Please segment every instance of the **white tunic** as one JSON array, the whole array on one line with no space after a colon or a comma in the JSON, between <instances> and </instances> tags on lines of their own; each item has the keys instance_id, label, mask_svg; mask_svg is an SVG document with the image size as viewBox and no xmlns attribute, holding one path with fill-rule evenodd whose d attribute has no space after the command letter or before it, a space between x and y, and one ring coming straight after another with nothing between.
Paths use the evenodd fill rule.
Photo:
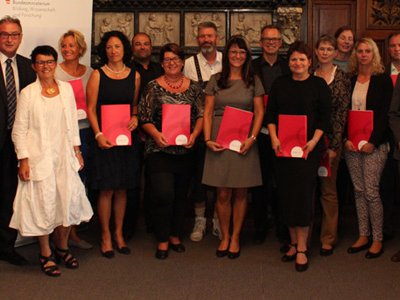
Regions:
<instances>
[{"instance_id":1,"label":"white tunic","mask_svg":"<svg viewBox=\"0 0 400 300\"><path fill-rule=\"evenodd\" d=\"M44 127L39 130L51 141L47 145L45 153L50 159L49 169L44 178L32 176L29 181L19 181L16 196L14 202L14 212L9 226L18 230L22 236L38 236L50 234L56 227L62 225L66 227L71 225L78 224L83 221L89 221L93 214L91 206L86 196L85 189L72 160L77 158L71 156L71 140L68 136L71 129L67 126L66 115L70 111L61 101L74 101L66 97L59 95L52 98L47 98L41 95L30 100L33 101L40 101L40 110L34 110L46 121L40 124ZM17 131L20 132L22 123L27 122L26 133L37 129L28 127L36 123L31 120L17 119ZM27 107L22 105L16 109L23 110ZM34 164L30 164L30 169L34 168ZM74 130L77 130L77 126L73 126ZM24 115L20 110L19 115ZM76 118L72 117L75 123Z\"/></svg>"}]
</instances>

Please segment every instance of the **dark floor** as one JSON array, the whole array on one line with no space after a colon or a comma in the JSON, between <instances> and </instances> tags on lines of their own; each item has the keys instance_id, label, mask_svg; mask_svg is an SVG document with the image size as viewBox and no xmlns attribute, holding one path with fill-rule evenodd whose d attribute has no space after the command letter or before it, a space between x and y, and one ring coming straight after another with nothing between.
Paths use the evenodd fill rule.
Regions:
<instances>
[{"instance_id":1,"label":"dark floor","mask_svg":"<svg viewBox=\"0 0 400 300\"><path fill-rule=\"evenodd\" d=\"M16 267L0 261L0 299L186 299L354 299L400 299L400 263L390 262L391 255L400 249L400 231L396 231L396 237L385 244L385 253L378 259L370 260L364 259L364 253L350 255L345 251L357 237L354 211L351 207L346 209L341 228L341 238L333 256L329 257L318 256L318 224L316 224L312 241L310 267L306 273L296 273L293 263L284 263L280 262L279 244L272 231L263 245L257 246L252 243L252 223L248 219L243 231L241 256L238 260L220 259L215 257L215 250L218 244L218 239L209 233L202 242L194 243L187 237L184 241L187 250L184 254L170 253L168 260L160 261L154 258L155 243L152 236L145 233L143 221L140 220L137 233L129 243L133 253L128 256L118 254L111 260L101 257L98 246L98 232L96 224L92 224L81 235L96 246L91 250L73 250L80 262L80 268L76 270L62 269L62 276L58 278L49 278L40 272L37 260L38 249L36 244L17 248L29 260L30 265L23 267ZM396 228L400 229L399 218L396 218ZM188 232L191 226L188 219Z\"/></svg>"}]
</instances>

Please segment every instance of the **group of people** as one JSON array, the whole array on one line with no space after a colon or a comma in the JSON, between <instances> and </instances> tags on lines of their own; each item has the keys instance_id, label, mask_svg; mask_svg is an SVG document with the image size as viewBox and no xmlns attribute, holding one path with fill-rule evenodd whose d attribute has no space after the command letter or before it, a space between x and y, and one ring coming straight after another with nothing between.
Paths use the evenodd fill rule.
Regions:
<instances>
[{"instance_id":1,"label":"group of people","mask_svg":"<svg viewBox=\"0 0 400 300\"><path fill-rule=\"evenodd\" d=\"M63 61L59 65L57 51L48 45L35 47L30 60L16 54L22 39L22 28L18 19L7 16L0 20L1 95L0 123L1 196L0 259L19 265L27 261L14 250L17 229L22 236L37 236L40 248L39 259L42 271L48 276L58 276L62 273L57 265L61 262L71 269L79 268L79 262L70 251L69 246L88 248L92 246L79 237L75 226L92 219L93 211L86 192L95 190L97 194L97 210L101 231L100 253L109 260L115 256L114 248L122 255L131 254L126 238L133 232L140 193L141 170L144 162L144 185L143 198L146 229L154 233L157 243L155 254L156 259L167 259L170 250L180 253L186 251L182 241L185 216L192 197L195 219L191 240L200 241L207 230L206 208L213 217L213 233L221 239L215 254L220 258L237 259L241 254L240 235L247 211L250 192L255 226L254 243L264 242L273 215L278 237L283 241L282 262L295 262L295 269L301 273L309 267L308 244L314 213L316 194L320 195L323 214L322 219L320 255L331 256L338 239L337 231L339 210L336 181L340 159L344 156L353 182L360 236L348 249L349 254L367 250L366 258L378 258L383 252L383 231L384 211L380 194L380 182L389 152L388 143L393 136L396 159L399 155L400 113L400 80L394 80L385 72L376 42L369 38L361 38L356 42L351 28L345 26L338 29L334 37L327 35L320 36L313 51L301 40L290 45L286 60L279 56L282 40L280 29L272 24L262 27L260 42L263 54L254 60L246 39L238 34L230 37L222 53L217 50L217 26L210 21L198 24L197 38L199 53L185 60L183 49L171 42L161 47L158 63L151 61L152 50L151 39L146 33L136 33L131 42L121 31L105 32L97 49L102 66L95 70L78 62L87 49L82 33L70 29L60 38L59 46ZM223 114L227 105L254 113L248 137L242 141L238 151L227 150L216 141ZM306 117L306 142L302 149L303 158L281 157L280 120L281 115L300 115ZM131 116L125 127L131 132L132 146L116 146L102 128L102 106L128 104ZM181 146L168 139L162 129L163 107L169 104L189 105L190 109L190 135ZM373 128L370 139L359 149L347 137L347 119L349 110L373 110ZM389 36L389 49L393 62L389 70L394 77L400 70L400 33ZM76 92L67 81L81 80L88 113L78 117L75 99ZM318 167L323 156L328 156L331 167L331 176L318 178ZM215 196L215 210L207 207L209 194ZM318 61L313 66L312 59L314 53ZM391 260L400 261L399 252Z\"/></svg>"}]
</instances>

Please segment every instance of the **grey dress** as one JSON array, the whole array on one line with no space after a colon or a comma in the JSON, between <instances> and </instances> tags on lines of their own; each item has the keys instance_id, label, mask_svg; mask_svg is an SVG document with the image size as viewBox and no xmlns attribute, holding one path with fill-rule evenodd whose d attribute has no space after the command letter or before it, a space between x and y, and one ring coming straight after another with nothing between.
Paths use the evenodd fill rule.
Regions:
<instances>
[{"instance_id":1,"label":"grey dress","mask_svg":"<svg viewBox=\"0 0 400 300\"><path fill-rule=\"evenodd\" d=\"M216 187L239 188L246 188L262 185L259 157L257 144L254 144L245 156L230 150L225 150L221 152L214 152L207 148L202 182L207 185ZM206 95L210 95L215 96L214 116L212 122L211 140L215 141L219 128L225 106L230 106L249 111L253 111L253 98L264 94L263 86L258 77L255 77L255 85L248 88L242 80L237 80L229 81L229 87L225 89L221 89L216 85L220 74L216 74L211 77L208 83L205 91Z\"/></svg>"}]
</instances>

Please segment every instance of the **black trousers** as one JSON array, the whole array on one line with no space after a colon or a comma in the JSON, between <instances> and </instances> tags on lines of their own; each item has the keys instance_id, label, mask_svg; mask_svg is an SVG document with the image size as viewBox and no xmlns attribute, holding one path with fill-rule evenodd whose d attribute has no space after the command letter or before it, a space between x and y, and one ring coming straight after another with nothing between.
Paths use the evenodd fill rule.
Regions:
<instances>
[{"instance_id":1,"label":"black trousers","mask_svg":"<svg viewBox=\"0 0 400 300\"><path fill-rule=\"evenodd\" d=\"M168 241L170 236L174 236L181 237L183 232L185 214L188 202L188 191L193 170L193 155L189 154L183 155L176 155L161 153L153 153L146 159L148 178L151 188L150 194L152 205L152 221L155 234L158 242L164 242Z\"/></svg>"},{"instance_id":2,"label":"black trousers","mask_svg":"<svg viewBox=\"0 0 400 300\"><path fill-rule=\"evenodd\" d=\"M18 179L17 180L18 173L17 160L13 144L11 138L11 130L9 130L6 135L5 143L2 149L0 149L0 252L5 252L10 251L13 249L17 236L17 231L9 227L9 223L13 213L13 203L16 192Z\"/></svg>"}]
</instances>

